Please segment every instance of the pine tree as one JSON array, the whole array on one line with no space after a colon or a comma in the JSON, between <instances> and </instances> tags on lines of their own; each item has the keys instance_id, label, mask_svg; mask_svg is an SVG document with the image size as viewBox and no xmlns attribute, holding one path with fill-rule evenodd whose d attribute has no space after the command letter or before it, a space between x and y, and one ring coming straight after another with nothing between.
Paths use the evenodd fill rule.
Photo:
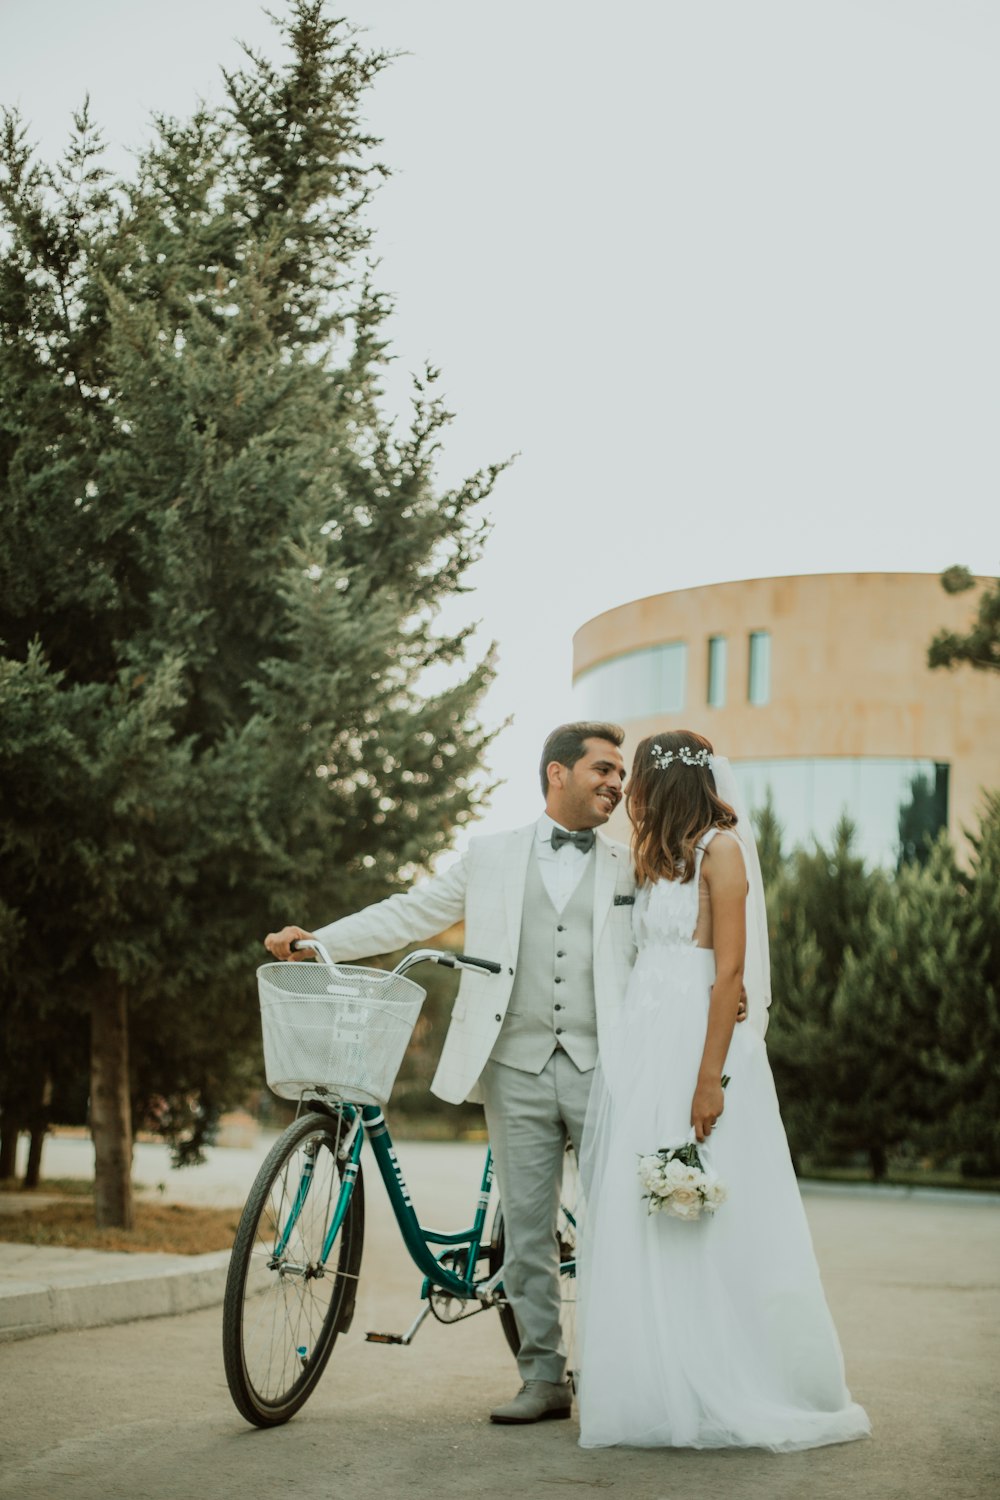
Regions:
<instances>
[{"instance_id":1,"label":"pine tree","mask_svg":"<svg viewBox=\"0 0 1000 1500\"><path fill-rule=\"evenodd\" d=\"M162 118L132 181L112 184L100 166L100 141L84 110L65 160L52 172L35 162L17 118L8 114L0 150L0 197L5 247L0 260L0 484L7 524L0 548L0 712L4 713L2 833L10 852L0 891L12 943L9 1012L30 1030L45 1004L90 1017L91 1113L98 1158L98 1218L128 1222L131 1113L170 1120L195 1149L217 1112L252 1077L259 1051L251 974L262 932L289 918L324 921L408 883L477 811L476 779L487 737L474 715L492 660L462 668L468 633L436 635L433 617L479 552L486 532L477 512L502 466L492 466L446 494L434 486L434 458L448 419L429 374L416 387L411 425L401 434L381 409L387 302L371 281L367 205L384 170L361 123L361 100L388 57L365 49L320 0L295 0L279 29L289 52L281 67L248 52L245 69L227 76L227 105L181 122ZM426 669L450 665L453 685L428 697L420 687Z\"/></svg>"},{"instance_id":2,"label":"pine tree","mask_svg":"<svg viewBox=\"0 0 1000 1500\"><path fill-rule=\"evenodd\" d=\"M911 777L909 799L899 807L898 822L899 853L897 865L914 860L922 862L929 859L938 833L947 823L947 768L938 767L933 778L920 771Z\"/></svg>"},{"instance_id":3,"label":"pine tree","mask_svg":"<svg viewBox=\"0 0 1000 1500\"><path fill-rule=\"evenodd\" d=\"M928 649L928 664L931 668L952 667L964 663L983 671L1000 671L1000 577L984 586L979 596L975 619L965 635L943 629L935 635ZM949 595L967 592L975 587L975 579L966 567L953 566L940 575L942 587Z\"/></svg>"},{"instance_id":4,"label":"pine tree","mask_svg":"<svg viewBox=\"0 0 1000 1500\"><path fill-rule=\"evenodd\" d=\"M833 1007L834 1043L838 1058L837 1136L842 1146L867 1151L875 1179L885 1176L890 1152L906 1143L941 1142L949 1111L940 1058L940 1014L958 980L966 975L963 900L953 853L946 837L940 837L925 863L909 862L876 892L866 923L846 956Z\"/></svg>"},{"instance_id":5,"label":"pine tree","mask_svg":"<svg viewBox=\"0 0 1000 1500\"><path fill-rule=\"evenodd\" d=\"M770 785L768 784L764 801L761 807L754 809L751 814L765 891L769 891L780 876L785 860L782 838L782 830L777 814Z\"/></svg>"},{"instance_id":6,"label":"pine tree","mask_svg":"<svg viewBox=\"0 0 1000 1500\"><path fill-rule=\"evenodd\" d=\"M773 995L767 1042L790 1147L797 1164L805 1155L822 1158L836 1152L839 1098L846 1085L834 1038L834 1001L848 949L859 947L870 905L885 882L881 872L866 870L863 860L853 852L855 826L844 816L836 827L830 849L796 850L784 863L767 891Z\"/></svg>"},{"instance_id":7,"label":"pine tree","mask_svg":"<svg viewBox=\"0 0 1000 1500\"><path fill-rule=\"evenodd\" d=\"M959 964L942 990L939 1017L940 1056L947 1100L942 1110L943 1144L958 1156L966 1173L973 1176L1000 1175L1000 792L985 793L979 827L968 833L971 851L970 867L956 874L963 896Z\"/></svg>"}]
</instances>

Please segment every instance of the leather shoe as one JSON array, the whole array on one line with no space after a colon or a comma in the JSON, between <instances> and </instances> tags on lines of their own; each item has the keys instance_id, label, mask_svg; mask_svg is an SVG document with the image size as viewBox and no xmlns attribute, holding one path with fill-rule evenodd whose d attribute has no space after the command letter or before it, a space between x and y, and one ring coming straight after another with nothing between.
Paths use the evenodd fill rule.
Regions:
<instances>
[{"instance_id":1,"label":"leather shoe","mask_svg":"<svg viewBox=\"0 0 1000 1500\"><path fill-rule=\"evenodd\" d=\"M552 1382L541 1380L526 1380L518 1393L511 1401L492 1410L489 1417L492 1422L502 1424L524 1424L553 1419L567 1419L571 1416L572 1400L572 1388L569 1382Z\"/></svg>"}]
</instances>

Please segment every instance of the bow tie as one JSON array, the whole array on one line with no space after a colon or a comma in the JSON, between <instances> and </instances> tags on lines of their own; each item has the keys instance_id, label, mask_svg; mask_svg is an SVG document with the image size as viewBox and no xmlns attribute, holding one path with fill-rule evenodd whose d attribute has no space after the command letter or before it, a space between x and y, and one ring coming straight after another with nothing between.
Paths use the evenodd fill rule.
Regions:
<instances>
[{"instance_id":1,"label":"bow tie","mask_svg":"<svg viewBox=\"0 0 1000 1500\"><path fill-rule=\"evenodd\" d=\"M594 846L596 835L593 829L577 831L567 831L555 826L551 834L551 847L556 851L565 844L573 844L583 853L589 852Z\"/></svg>"}]
</instances>

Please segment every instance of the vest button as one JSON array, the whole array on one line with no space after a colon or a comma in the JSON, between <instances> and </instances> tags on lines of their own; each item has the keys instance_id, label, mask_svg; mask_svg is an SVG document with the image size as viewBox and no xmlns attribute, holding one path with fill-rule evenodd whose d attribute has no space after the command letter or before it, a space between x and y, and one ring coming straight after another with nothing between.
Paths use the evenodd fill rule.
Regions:
<instances>
[{"instance_id":1,"label":"vest button","mask_svg":"<svg viewBox=\"0 0 1000 1500\"><path fill-rule=\"evenodd\" d=\"M562 1004L557 1003L553 1006L555 1011L560 1011L564 1008Z\"/></svg>"},{"instance_id":2,"label":"vest button","mask_svg":"<svg viewBox=\"0 0 1000 1500\"><path fill-rule=\"evenodd\" d=\"M500 1014L498 1012L495 1017L496 1022L500 1022L502 1018Z\"/></svg>"},{"instance_id":3,"label":"vest button","mask_svg":"<svg viewBox=\"0 0 1000 1500\"><path fill-rule=\"evenodd\" d=\"M562 1028L558 1027L555 1029L555 1033L557 1036L562 1034Z\"/></svg>"},{"instance_id":4,"label":"vest button","mask_svg":"<svg viewBox=\"0 0 1000 1500\"><path fill-rule=\"evenodd\" d=\"M556 954L556 958L561 958L566 956L565 951L559 950Z\"/></svg>"},{"instance_id":5,"label":"vest button","mask_svg":"<svg viewBox=\"0 0 1000 1500\"><path fill-rule=\"evenodd\" d=\"M557 932L561 932L565 931L565 927L562 925L557 925Z\"/></svg>"},{"instance_id":6,"label":"vest button","mask_svg":"<svg viewBox=\"0 0 1000 1500\"><path fill-rule=\"evenodd\" d=\"M560 976L556 976L555 978L555 982L556 984L560 984L562 982L562 978Z\"/></svg>"}]
</instances>

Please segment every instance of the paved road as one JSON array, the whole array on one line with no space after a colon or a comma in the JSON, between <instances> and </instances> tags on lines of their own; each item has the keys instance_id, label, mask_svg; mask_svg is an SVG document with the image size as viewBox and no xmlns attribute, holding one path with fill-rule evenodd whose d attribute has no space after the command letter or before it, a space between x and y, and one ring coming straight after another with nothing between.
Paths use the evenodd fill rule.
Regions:
<instances>
[{"instance_id":1,"label":"paved road","mask_svg":"<svg viewBox=\"0 0 1000 1500\"><path fill-rule=\"evenodd\" d=\"M513 1393L517 1380L496 1321L488 1314L454 1328L427 1325L409 1350L364 1344L365 1328L403 1329L416 1309L417 1275L395 1245L380 1196L372 1190L366 1256L355 1328L338 1346L319 1390L304 1411L285 1428L260 1433L244 1424L230 1403L223 1375L217 1310L69 1334L54 1334L0 1347L0 1497L14 1500L245 1500L285 1490L327 1497L373 1490L382 1500L560 1496L609 1493L635 1500L870 1500L987 1500L1000 1486L1000 1210L997 1206L811 1195L806 1200L830 1301L842 1336L853 1394L870 1410L876 1434L870 1442L785 1456L749 1452L579 1451L574 1421L523 1429L493 1428L485 1418L489 1405ZM479 1151L466 1147L417 1147L403 1153L415 1198L432 1224L455 1214Z\"/></svg>"}]
</instances>

